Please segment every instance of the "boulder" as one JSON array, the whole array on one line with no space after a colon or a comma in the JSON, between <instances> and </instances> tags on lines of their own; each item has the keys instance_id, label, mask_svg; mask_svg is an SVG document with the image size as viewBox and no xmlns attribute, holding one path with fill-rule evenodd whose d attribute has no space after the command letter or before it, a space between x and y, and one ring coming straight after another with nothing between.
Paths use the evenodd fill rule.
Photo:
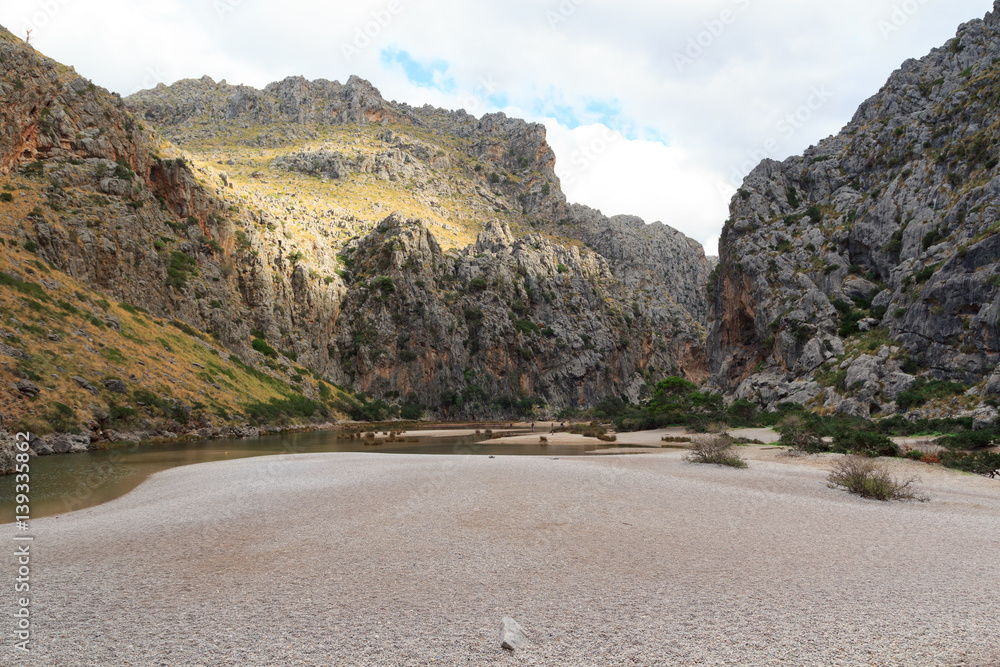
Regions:
<instances>
[{"instance_id":1,"label":"boulder","mask_svg":"<svg viewBox=\"0 0 1000 667\"><path fill-rule=\"evenodd\" d=\"M18 359L29 360L30 356L22 350L0 343L0 354Z\"/></svg>"},{"instance_id":2,"label":"boulder","mask_svg":"<svg viewBox=\"0 0 1000 667\"><path fill-rule=\"evenodd\" d=\"M836 411L839 414L867 419L870 419L870 408L854 399L846 399L837 406Z\"/></svg>"},{"instance_id":3,"label":"boulder","mask_svg":"<svg viewBox=\"0 0 1000 667\"><path fill-rule=\"evenodd\" d=\"M877 290L877 286L868 280L857 278L846 280L843 287L844 294L855 301L860 300L864 301L870 299L875 291Z\"/></svg>"},{"instance_id":4,"label":"boulder","mask_svg":"<svg viewBox=\"0 0 1000 667\"><path fill-rule=\"evenodd\" d=\"M88 392L96 395L99 391L85 379L79 376L75 376L71 378L76 384Z\"/></svg>"},{"instance_id":5,"label":"boulder","mask_svg":"<svg viewBox=\"0 0 1000 667\"><path fill-rule=\"evenodd\" d=\"M107 390L113 393L126 394L128 390L126 385L122 380L115 378L111 378L104 381L104 385Z\"/></svg>"},{"instance_id":6,"label":"boulder","mask_svg":"<svg viewBox=\"0 0 1000 667\"><path fill-rule=\"evenodd\" d=\"M513 651L525 648L530 644L526 634L521 626L513 618L507 617L503 617L500 629L500 640L502 649Z\"/></svg>"},{"instance_id":7,"label":"boulder","mask_svg":"<svg viewBox=\"0 0 1000 667\"><path fill-rule=\"evenodd\" d=\"M25 379L26 380L21 380L15 384L15 388L23 395L30 397L34 397L40 394L41 390L39 386L30 381Z\"/></svg>"},{"instance_id":8,"label":"boulder","mask_svg":"<svg viewBox=\"0 0 1000 667\"><path fill-rule=\"evenodd\" d=\"M997 408L986 405L981 405L973 414L973 430L986 430L994 428L997 424L1000 417Z\"/></svg>"},{"instance_id":9,"label":"boulder","mask_svg":"<svg viewBox=\"0 0 1000 667\"><path fill-rule=\"evenodd\" d=\"M61 454L66 453L79 453L88 451L91 441L89 435L63 434L59 434L48 439L48 443L53 453Z\"/></svg>"},{"instance_id":10,"label":"boulder","mask_svg":"<svg viewBox=\"0 0 1000 667\"><path fill-rule=\"evenodd\" d=\"M865 384L872 380L878 380L880 364L877 358L867 355L862 355L851 364L847 371L845 380L845 384L848 389L859 384Z\"/></svg>"}]
</instances>

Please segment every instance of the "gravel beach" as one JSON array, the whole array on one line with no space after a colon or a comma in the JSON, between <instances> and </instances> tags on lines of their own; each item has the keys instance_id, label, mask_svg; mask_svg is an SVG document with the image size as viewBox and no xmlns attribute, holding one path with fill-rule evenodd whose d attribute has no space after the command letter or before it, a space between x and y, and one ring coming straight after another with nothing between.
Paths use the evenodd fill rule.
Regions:
<instances>
[{"instance_id":1,"label":"gravel beach","mask_svg":"<svg viewBox=\"0 0 1000 667\"><path fill-rule=\"evenodd\" d=\"M561 458L392 455L356 453L265 457L181 467L158 473L128 495L98 507L32 522L33 635L30 658L12 649L9 629L14 607L11 577L1 603L7 625L0 663L35 665L896 665L1000 665L1000 483L905 461L893 462L900 472L921 472L930 503L883 503L859 499L826 486L826 457L789 458L770 448L739 448L751 463L747 471L686 463L676 449L635 456ZM512 654L499 648L498 629L503 615L516 619L530 637L530 647ZM11 545L3 561L6 573L16 572Z\"/></svg>"}]
</instances>

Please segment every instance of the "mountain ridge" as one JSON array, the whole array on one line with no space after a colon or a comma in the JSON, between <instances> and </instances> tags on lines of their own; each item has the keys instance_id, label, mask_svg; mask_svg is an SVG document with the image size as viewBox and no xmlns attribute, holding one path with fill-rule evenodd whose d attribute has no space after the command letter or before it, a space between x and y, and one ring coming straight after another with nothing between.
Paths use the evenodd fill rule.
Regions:
<instances>
[{"instance_id":1,"label":"mountain ridge","mask_svg":"<svg viewBox=\"0 0 1000 667\"><path fill-rule=\"evenodd\" d=\"M7 196L0 205L2 319L6 337L0 410L7 424L48 432L56 412L66 416L56 429L75 431L91 443L131 430L149 436L209 428L332 418L338 415L388 416L402 408L411 415L507 419L534 407L546 414L591 405L609 396L639 400L659 378L677 373L704 380L704 283L696 278L708 268L700 246L664 226L645 230L619 221L607 239L595 233L608 220L598 212L565 204L543 128L495 113L482 118L427 108L403 113L359 78L344 84L288 79L260 91L224 84L225 105L210 93L221 85L207 79L180 84L209 95L168 103L169 86L121 100L4 32L0 44L4 124L0 140L0 180ZM649 233L677 254L674 274L687 280L678 286L642 249ZM221 114L223 120L201 125L201 113ZM597 249L618 257L623 275ZM178 349L192 350L183 370ZM271 123L287 114L302 122Z\"/></svg>"}]
</instances>

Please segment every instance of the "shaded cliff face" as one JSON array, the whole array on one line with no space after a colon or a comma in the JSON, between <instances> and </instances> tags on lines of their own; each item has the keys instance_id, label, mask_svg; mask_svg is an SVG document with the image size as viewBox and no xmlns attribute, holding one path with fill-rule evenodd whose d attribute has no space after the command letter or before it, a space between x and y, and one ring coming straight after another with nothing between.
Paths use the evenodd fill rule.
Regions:
<instances>
[{"instance_id":1,"label":"shaded cliff face","mask_svg":"<svg viewBox=\"0 0 1000 667\"><path fill-rule=\"evenodd\" d=\"M221 415L238 411L241 402L298 394L320 398L319 377L383 398L418 404L434 415L513 416L533 402L554 407L587 407L608 396L638 398L662 377L676 373L697 380L708 376L696 288L678 302L670 297L670 273L649 265L664 259L642 253L638 223L613 223L611 235L600 234L606 218L591 211L577 229L558 185L543 128L497 114L482 117L385 102L369 84L354 78L345 85L290 79L260 91L202 80L151 90L127 100L137 117L118 99L3 32L0 37L4 102L0 147L0 186L12 196L0 203L0 240L11 250L0 269L17 280L29 280L42 266L56 282L83 286L111 302L147 311L153 327L173 320L220 356L269 378L251 394L192 360L202 377L192 389L214 401L221 385L234 393L212 408ZM96 367L167 393L192 381L156 365L177 346L161 336L134 341L136 357L112 367L94 341L71 344ZM10 314L4 319L29 356L43 347L28 340L55 325L51 318L29 324ZM651 233L669 239L678 255L670 264L705 264L701 250L678 239L673 231L658 225ZM36 409L12 391L4 412ZM52 384L46 399L65 399L70 389ZM30 307L7 283L3 297ZM86 392L72 402L87 410Z\"/></svg>"},{"instance_id":2,"label":"shaded cliff face","mask_svg":"<svg viewBox=\"0 0 1000 667\"><path fill-rule=\"evenodd\" d=\"M961 27L955 39L922 59L907 61L838 135L782 163L767 160L749 175L734 200L722 239L721 263L710 284L712 317L708 345L713 377L725 391L769 405L788 400L862 415L895 410L895 399L921 375L979 386L973 393L987 393L998 383L989 379L1000 357L997 334L1000 248L1000 104L1000 9Z\"/></svg>"},{"instance_id":3,"label":"shaded cliff face","mask_svg":"<svg viewBox=\"0 0 1000 667\"><path fill-rule=\"evenodd\" d=\"M616 281L605 260L591 251L557 245L535 234L515 240L507 226L492 225L458 256L447 256L421 222L392 216L350 250L359 285L345 298L335 343L347 380L377 395L393 394L477 417L500 416L513 403L527 398L559 408L589 405L609 395L639 399L650 379L678 373L700 381L706 374L694 330L664 319L661 313L634 299L635 294Z\"/></svg>"}]
</instances>

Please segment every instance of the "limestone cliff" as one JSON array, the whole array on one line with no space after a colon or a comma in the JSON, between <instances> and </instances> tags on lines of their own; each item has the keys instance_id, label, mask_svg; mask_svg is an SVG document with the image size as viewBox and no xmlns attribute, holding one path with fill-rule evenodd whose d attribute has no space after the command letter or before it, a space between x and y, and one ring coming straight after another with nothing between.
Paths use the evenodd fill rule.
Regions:
<instances>
[{"instance_id":1,"label":"limestone cliff","mask_svg":"<svg viewBox=\"0 0 1000 667\"><path fill-rule=\"evenodd\" d=\"M998 337L1000 253L1000 16L1000 6L984 18L961 26L955 39L921 59L907 61L874 97L865 102L841 133L782 163L766 160L748 176L733 202L722 238L720 266L713 276L709 352L715 382L734 397L748 398L768 406L791 401L863 416L896 411L898 397L919 378L955 381L972 390L939 406L939 415L975 409L980 394L997 393L1000 381L994 374L1000 353Z\"/></svg>"}]
</instances>

